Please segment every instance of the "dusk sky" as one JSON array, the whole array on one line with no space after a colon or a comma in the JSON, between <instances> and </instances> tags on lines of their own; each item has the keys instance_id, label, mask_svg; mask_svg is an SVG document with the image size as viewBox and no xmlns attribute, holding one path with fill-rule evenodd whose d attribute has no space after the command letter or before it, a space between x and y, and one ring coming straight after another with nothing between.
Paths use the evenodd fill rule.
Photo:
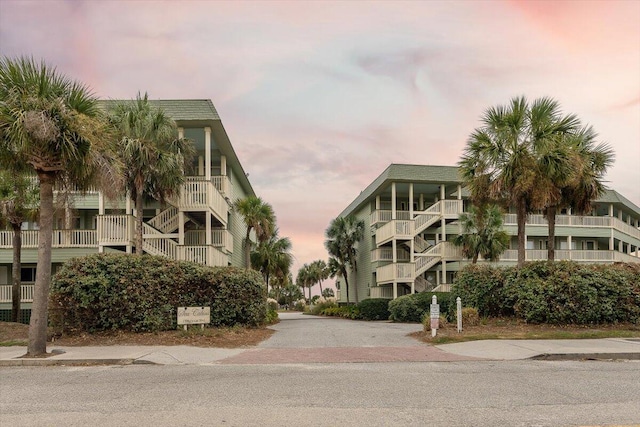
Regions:
<instances>
[{"instance_id":1,"label":"dusk sky","mask_svg":"<svg viewBox=\"0 0 640 427\"><path fill-rule=\"evenodd\" d=\"M152 99L211 98L256 193L274 206L281 235L291 238L295 258L294 277L301 264L328 257L323 245L326 226L391 163L455 165L483 111L490 106L507 103L511 97L523 95L530 99L549 95L560 102L565 112L574 113L595 128L602 141L612 145L617 159L607 175L608 185L640 206L640 1L566 1L562 2L476 1L229 2L215 1L24 1L0 0L0 54L10 56L28 55L57 67L59 71L90 86L99 98L128 98L146 90Z\"/></svg>"}]
</instances>

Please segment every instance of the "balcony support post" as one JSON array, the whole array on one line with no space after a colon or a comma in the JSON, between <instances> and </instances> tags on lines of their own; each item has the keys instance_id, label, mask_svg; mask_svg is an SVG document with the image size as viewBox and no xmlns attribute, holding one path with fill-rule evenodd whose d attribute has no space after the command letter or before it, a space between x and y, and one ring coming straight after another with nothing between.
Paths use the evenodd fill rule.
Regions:
<instances>
[{"instance_id":1,"label":"balcony support post","mask_svg":"<svg viewBox=\"0 0 640 427\"><path fill-rule=\"evenodd\" d=\"M206 181L211 181L211 127L204 127L205 135L205 163L204 167L205 171L205 177Z\"/></svg>"},{"instance_id":2,"label":"balcony support post","mask_svg":"<svg viewBox=\"0 0 640 427\"><path fill-rule=\"evenodd\" d=\"M409 219L412 220L414 219L414 213L413 209L414 199L413 191L414 187L413 188L413 183L409 183Z\"/></svg>"},{"instance_id":3,"label":"balcony support post","mask_svg":"<svg viewBox=\"0 0 640 427\"><path fill-rule=\"evenodd\" d=\"M393 284L393 299L397 299L398 297L398 286L397 281L394 281Z\"/></svg>"},{"instance_id":4,"label":"balcony support post","mask_svg":"<svg viewBox=\"0 0 640 427\"><path fill-rule=\"evenodd\" d=\"M396 183L394 182L393 181L391 189L392 195L391 194L392 201L391 199L392 207L392 220L394 220L397 218L396 209Z\"/></svg>"},{"instance_id":5,"label":"balcony support post","mask_svg":"<svg viewBox=\"0 0 640 427\"><path fill-rule=\"evenodd\" d=\"M206 227L205 244L207 245L211 245L212 243L212 239L211 218L211 214L208 212L206 212Z\"/></svg>"},{"instance_id":6,"label":"balcony support post","mask_svg":"<svg viewBox=\"0 0 640 427\"><path fill-rule=\"evenodd\" d=\"M184 244L185 237L184 222L185 224L184 217L184 213L183 211L179 211L178 215L179 219L178 227L179 233L178 242L182 247Z\"/></svg>"}]
</instances>

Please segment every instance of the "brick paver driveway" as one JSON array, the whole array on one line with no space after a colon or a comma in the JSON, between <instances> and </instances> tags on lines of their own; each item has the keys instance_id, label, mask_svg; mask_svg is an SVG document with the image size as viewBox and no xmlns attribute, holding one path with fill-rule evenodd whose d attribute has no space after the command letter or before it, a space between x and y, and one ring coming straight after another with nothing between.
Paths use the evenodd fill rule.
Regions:
<instances>
[{"instance_id":1,"label":"brick paver driveway","mask_svg":"<svg viewBox=\"0 0 640 427\"><path fill-rule=\"evenodd\" d=\"M299 313L280 313L280 323L271 327L276 333L257 347L226 359L220 362L229 364L324 363L416 361L455 361L472 359L447 353L419 341L406 335L412 332L421 330L422 326L418 324L407 324L384 322L355 321L338 318L303 315Z\"/></svg>"}]
</instances>

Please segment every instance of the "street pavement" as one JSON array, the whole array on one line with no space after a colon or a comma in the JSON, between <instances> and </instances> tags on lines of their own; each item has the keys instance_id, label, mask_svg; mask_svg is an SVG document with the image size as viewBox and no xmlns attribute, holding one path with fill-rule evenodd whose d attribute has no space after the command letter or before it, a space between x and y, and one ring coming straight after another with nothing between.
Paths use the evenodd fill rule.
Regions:
<instances>
[{"instance_id":1,"label":"street pavement","mask_svg":"<svg viewBox=\"0 0 640 427\"><path fill-rule=\"evenodd\" d=\"M311 316L298 313L280 313L281 322L271 327L277 332L256 347L231 349L182 346L125 346L63 347L50 344L47 350L53 354L45 358L23 358L27 347L0 347L0 366L81 365L155 364L162 365L245 365L319 363L431 362L449 362L471 360L484 360L499 361L532 359L566 360L599 359L625 359L640 360L640 339L624 339L620 338L572 340L488 340L430 346L406 335L412 332L420 330L422 326L418 324L403 324L387 322L369 322Z\"/></svg>"}]
</instances>

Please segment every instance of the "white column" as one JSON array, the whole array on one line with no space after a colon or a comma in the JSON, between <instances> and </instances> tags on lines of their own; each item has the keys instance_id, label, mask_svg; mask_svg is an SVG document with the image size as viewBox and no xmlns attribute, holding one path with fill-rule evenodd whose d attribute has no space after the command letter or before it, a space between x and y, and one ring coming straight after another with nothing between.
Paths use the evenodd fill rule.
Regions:
<instances>
[{"instance_id":1,"label":"white column","mask_svg":"<svg viewBox=\"0 0 640 427\"><path fill-rule=\"evenodd\" d=\"M447 272L446 267L446 263L443 258L442 265L442 281L441 283L445 284L447 283L446 274Z\"/></svg>"},{"instance_id":2,"label":"white column","mask_svg":"<svg viewBox=\"0 0 640 427\"><path fill-rule=\"evenodd\" d=\"M227 174L227 168L226 157L225 155L221 155L221 174L222 176L226 176Z\"/></svg>"},{"instance_id":3,"label":"white column","mask_svg":"<svg viewBox=\"0 0 640 427\"><path fill-rule=\"evenodd\" d=\"M567 244L569 252L569 260L571 260L572 256L572 236L570 235L568 236L567 237Z\"/></svg>"},{"instance_id":4,"label":"white column","mask_svg":"<svg viewBox=\"0 0 640 427\"><path fill-rule=\"evenodd\" d=\"M98 203L99 215L104 215L105 213L104 196L102 192L100 191L98 195Z\"/></svg>"},{"instance_id":5,"label":"white column","mask_svg":"<svg viewBox=\"0 0 640 427\"><path fill-rule=\"evenodd\" d=\"M393 283L393 299L397 299L398 297L398 292L397 283L395 280Z\"/></svg>"},{"instance_id":6,"label":"white column","mask_svg":"<svg viewBox=\"0 0 640 427\"><path fill-rule=\"evenodd\" d=\"M614 216L614 208L613 204L610 204L609 207L609 216L612 217Z\"/></svg>"},{"instance_id":7,"label":"white column","mask_svg":"<svg viewBox=\"0 0 640 427\"><path fill-rule=\"evenodd\" d=\"M392 196L391 194L392 201L391 199L392 205L392 220L395 220L396 218L396 183L394 182L393 181L391 190Z\"/></svg>"},{"instance_id":8,"label":"white column","mask_svg":"<svg viewBox=\"0 0 640 427\"><path fill-rule=\"evenodd\" d=\"M375 208L376 210L380 210L381 206L381 199L379 195L377 196L376 197L375 204Z\"/></svg>"},{"instance_id":9,"label":"white column","mask_svg":"<svg viewBox=\"0 0 640 427\"><path fill-rule=\"evenodd\" d=\"M205 133L205 179L210 182L211 179L211 127L204 127Z\"/></svg>"},{"instance_id":10,"label":"white column","mask_svg":"<svg viewBox=\"0 0 640 427\"><path fill-rule=\"evenodd\" d=\"M614 250L615 243L614 242L613 231L612 229L609 243L609 250L612 251Z\"/></svg>"},{"instance_id":11,"label":"white column","mask_svg":"<svg viewBox=\"0 0 640 427\"><path fill-rule=\"evenodd\" d=\"M413 183L410 183L409 186L409 205L410 219L413 219L413 199L414 201L413 192Z\"/></svg>"},{"instance_id":12,"label":"white column","mask_svg":"<svg viewBox=\"0 0 640 427\"><path fill-rule=\"evenodd\" d=\"M179 212L178 214L179 218L179 237L178 244L180 245L184 245L185 236L184 223L185 223L184 218L184 212L180 211Z\"/></svg>"},{"instance_id":13,"label":"white column","mask_svg":"<svg viewBox=\"0 0 640 427\"><path fill-rule=\"evenodd\" d=\"M394 237L394 239L392 241L392 261L395 265L397 262L397 242Z\"/></svg>"},{"instance_id":14,"label":"white column","mask_svg":"<svg viewBox=\"0 0 640 427\"><path fill-rule=\"evenodd\" d=\"M179 139L184 139L184 128L180 127L178 127L178 135Z\"/></svg>"},{"instance_id":15,"label":"white column","mask_svg":"<svg viewBox=\"0 0 640 427\"><path fill-rule=\"evenodd\" d=\"M623 252L623 241L621 240L619 240L618 249L619 252Z\"/></svg>"},{"instance_id":16,"label":"white column","mask_svg":"<svg viewBox=\"0 0 640 427\"><path fill-rule=\"evenodd\" d=\"M415 292L415 280L411 282L411 294L414 294Z\"/></svg>"},{"instance_id":17,"label":"white column","mask_svg":"<svg viewBox=\"0 0 640 427\"><path fill-rule=\"evenodd\" d=\"M207 245L211 245L212 243L212 237L211 218L211 214L208 212L206 212L206 233L205 244Z\"/></svg>"},{"instance_id":18,"label":"white column","mask_svg":"<svg viewBox=\"0 0 640 427\"><path fill-rule=\"evenodd\" d=\"M424 206L424 195L422 194L420 194L419 199L419 207L420 211L423 211L425 209Z\"/></svg>"},{"instance_id":19,"label":"white column","mask_svg":"<svg viewBox=\"0 0 640 427\"><path fill-rule=\"evenodd\" d=\"M131 198L129 193L127 192L125 203L125 213L126 215L130 215L132 214L131 203ZM135 212L134 213L135 215Z\"/></svg>"},{"instance_id":20,"label":"white column","mask_svg":"<svg viewBox=\"0 0 640 427\"><path fill-rule=\"evenodd\" d=\"M457 199L460 200L462 199L462 188L460 184L457 187Z\"/></svg>"}]
</instances>

